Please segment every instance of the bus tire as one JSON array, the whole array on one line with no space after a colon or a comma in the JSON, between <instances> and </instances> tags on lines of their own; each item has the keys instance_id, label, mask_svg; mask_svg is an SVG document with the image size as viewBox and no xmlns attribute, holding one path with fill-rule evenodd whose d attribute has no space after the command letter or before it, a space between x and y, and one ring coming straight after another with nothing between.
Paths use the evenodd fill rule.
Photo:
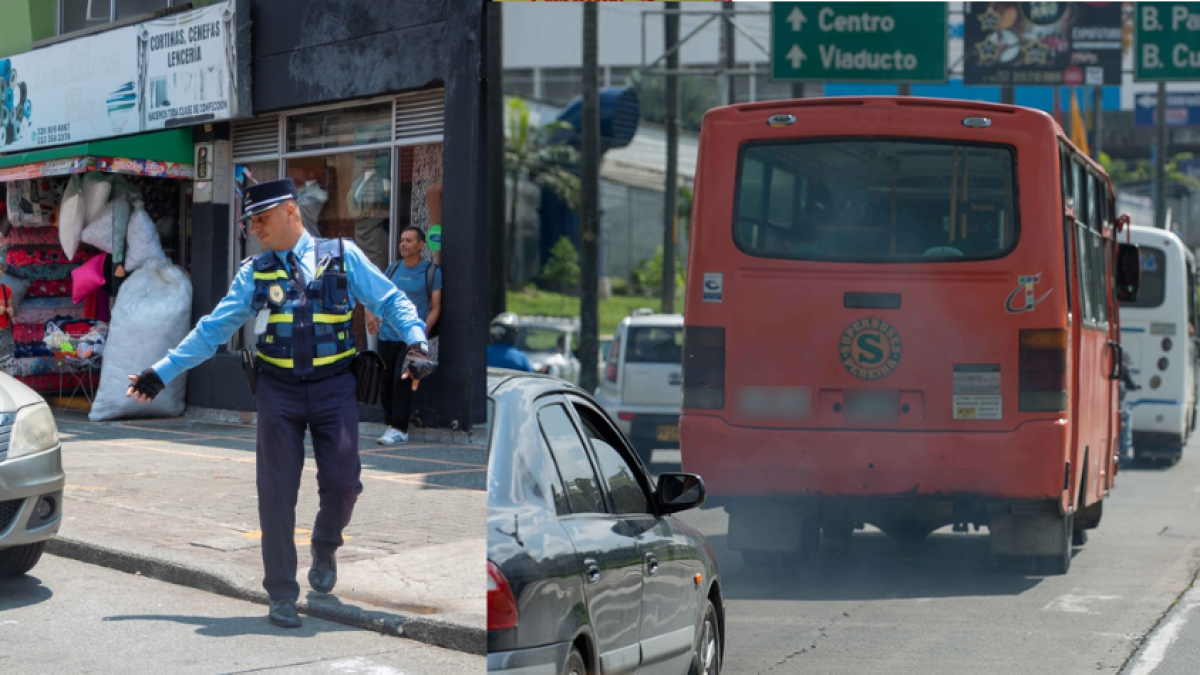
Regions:
<instances>
[{"instance_id":1,"label":"bus tire","mask_svg":"<svg viewBox=\"0 0 1200 675\"><path fill-rule=\"evenodd\" d=\"M1035 565L1039 573L1046 575L1062 575L1067 573L1070 567L1073 547L1074 515L1070 514L1062 518L1062 529L1061 544L1057 553L1049 556L1039 556L1035 558Z\"/></svg>"}]
</instances>

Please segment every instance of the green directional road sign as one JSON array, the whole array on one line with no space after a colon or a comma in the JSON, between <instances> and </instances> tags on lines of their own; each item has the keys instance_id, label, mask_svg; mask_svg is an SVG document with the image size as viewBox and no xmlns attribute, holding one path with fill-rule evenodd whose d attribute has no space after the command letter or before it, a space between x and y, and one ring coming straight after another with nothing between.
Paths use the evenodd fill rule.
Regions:
<instances>
[{"instance_id":1,"label":"green directional road sign","mask_svg":"<svg viewBox=\"0 0 1200 675\"><path fill-rule=\"evenodd\" d=\"M1200 80L1200 2L1138 2L1134 4L1136 33L1135 81L1165 81Z\"/></svg>"},{"instance_id":2,"label":"green directional road sign","mask_svg":"<svg viewBox=\"0 0 1200 675\"><path fill-rule=\"evenodd\" d=\"M772 79L780 80L919 82L945 82L947 53L947 2L773 2L772 7Z\"/></svg>"}]
</instances>

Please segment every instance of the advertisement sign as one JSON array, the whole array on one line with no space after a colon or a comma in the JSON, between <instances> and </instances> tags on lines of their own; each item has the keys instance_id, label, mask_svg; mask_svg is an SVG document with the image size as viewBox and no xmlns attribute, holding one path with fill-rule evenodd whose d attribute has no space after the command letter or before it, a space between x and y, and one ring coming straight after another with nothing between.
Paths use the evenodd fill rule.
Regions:
<instances>
[{"instance_id":1,"label":"advertisement sign","mask_svg":"<svg viewBox=\"0 0 1200 675\"><path fill-rule=\"evenodd\" d=\"M210 6L67 41L0 60L0 151L5 153L176 127L249 115L249 104L237 79L244 70L238 62L234 0Z\"/></svg>"},{"instance_id":2,"label":"advertisement sign","mask_svg":"<svg viewBox=\"0 0 1200 675\"><path fill-rule=\"evenodd\" d=\"M964 7L964 85L1017 85L1078 86L1120 85L1121 81L1122 37L1122 2L968 2Z\"/></svg>"},{"instance_id":3,"label":"advertisement sign","mask_svg":"<svg viewBox=\"0 0 1200 675\"><path fill-rule=\"evenodd\" d=\"M1180 128L1189 127L1200 127L1200 92L1188 93L1168 93L1166 103L1166 123L1168 127ZM1144 128L1150 128L1155 126L1157 95L1154 91L1135 95L1135 127Z\"/></svg>"}]
</instances>

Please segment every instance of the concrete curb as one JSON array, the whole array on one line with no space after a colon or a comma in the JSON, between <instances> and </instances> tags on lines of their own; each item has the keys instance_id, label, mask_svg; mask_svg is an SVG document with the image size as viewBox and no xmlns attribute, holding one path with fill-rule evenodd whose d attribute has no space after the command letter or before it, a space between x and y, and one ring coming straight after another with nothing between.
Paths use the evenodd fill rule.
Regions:
<instances>
[{"instance_id":1,"label":"concrete curb","mask_svg":"<svg viewBox=\"0 0 1200 675\"><path fill-rule=\"evenodd\" d=\"M50 554L242 600L269 605L269 599L264 590L250 588L238 582L231 570L213 569L199 569L169 554L157 555L121 549L68 536L60 535L47 543L46 551ZM298 609L306 615L396 637L405 637L436 646L477 655L486 655L486 628L452 621L432 616L413 617L382 611L373 611L342 603L334 596L314 597L311 593L309 598L301 597L297 602Z\"/></svg>"},{"instance_id":2,"label":"concrete curb","mask_svg":"<svg viewBox=\"0 0 1200 675\"><path fill-rule=\"evenodd\" d=\"M486 446L487 442L486 428L482 428L469 431L460 431L451 429L418 427L414 425L409 428L410 442L419 443L423 442L455 445ZM236 424L257 425L257 413L253 412L206 408L189 406L183 415L185 419ZM387 427L384 423L360 422L360 436L368 437L381 435Z\"/></svg>"}]
</instances>

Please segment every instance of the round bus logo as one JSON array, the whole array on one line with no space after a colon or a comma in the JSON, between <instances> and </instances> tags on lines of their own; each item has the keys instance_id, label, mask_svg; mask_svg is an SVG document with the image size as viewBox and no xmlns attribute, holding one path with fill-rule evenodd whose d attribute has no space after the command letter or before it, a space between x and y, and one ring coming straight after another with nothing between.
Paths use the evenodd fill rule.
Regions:
<instances>
[{"instance_id":1,"label":"round bus logo","mask_svg":"<svg viewBox=\"0 0 1200 675\"><path fill-rule=\"evenodd\" d=\"M895 328L885 321L877 318L863 318L855 321L844 331L840 339L839 352L843 365L853 375L864 380L876 380L889 375L898 365L902 351L902 340Z\"/></svg>"}]
</instances>

